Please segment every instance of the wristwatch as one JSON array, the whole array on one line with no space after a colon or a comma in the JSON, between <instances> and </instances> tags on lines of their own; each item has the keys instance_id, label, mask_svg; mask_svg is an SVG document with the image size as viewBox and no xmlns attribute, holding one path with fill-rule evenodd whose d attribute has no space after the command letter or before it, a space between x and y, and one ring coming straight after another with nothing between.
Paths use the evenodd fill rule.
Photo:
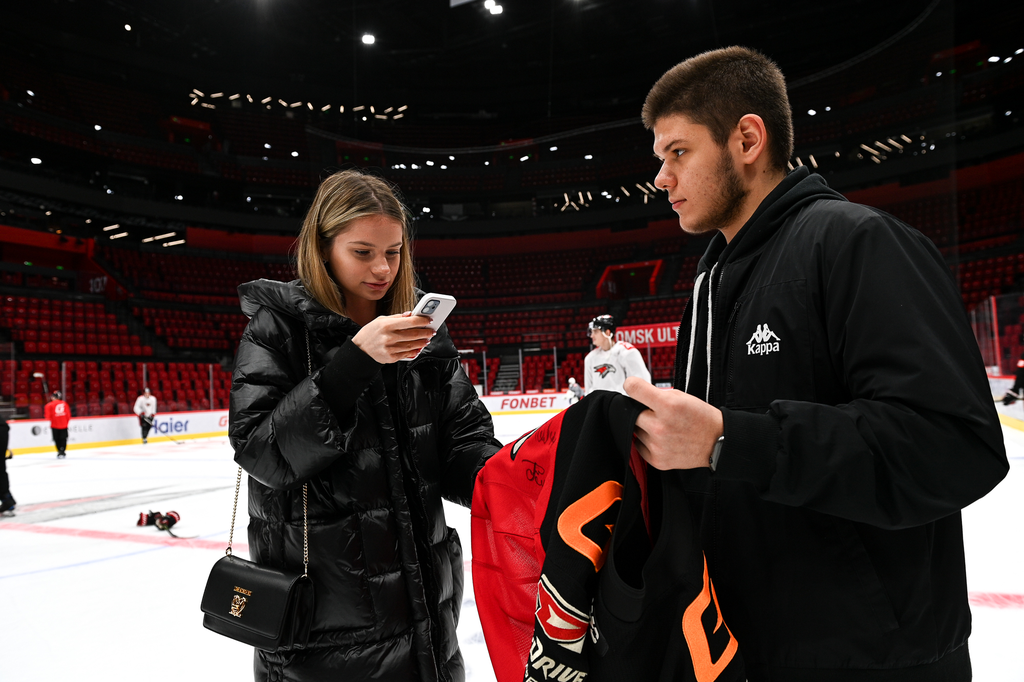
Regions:
<instances>
[{"instance_id":1,"label":"wristwatch","mask_svg":"<svg viewBox=\"0 0 1024 682\"><path fill-rule=\"evenodd\" d=\"M716 471L725 437L724 434L717 439L714 445L709 461L709 465L712 472Z\"/></svg>"}]
</instances>

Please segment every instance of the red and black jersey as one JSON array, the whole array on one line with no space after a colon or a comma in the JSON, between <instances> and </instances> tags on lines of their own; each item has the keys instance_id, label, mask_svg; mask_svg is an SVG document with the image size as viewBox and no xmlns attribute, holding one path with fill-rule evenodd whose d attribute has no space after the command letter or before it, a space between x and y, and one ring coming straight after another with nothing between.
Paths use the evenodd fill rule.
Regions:
<instances>
[{"instance_id":1,"label":"red and black jersey","mask_svg":"<svg viewBox=\"0 0 1024 682\"><path fill-rule=\"evenodd\" d=\"M498 682L663 679L703 682L743 680L744 669L737 643L722 618L683 491L674 474L649 471L632 448L632 430L642 405L620 394L601 392L591 395L499 451L487 462L477 479L472 508L473 578L478 611Z\"/></svg>"}]
</instances>

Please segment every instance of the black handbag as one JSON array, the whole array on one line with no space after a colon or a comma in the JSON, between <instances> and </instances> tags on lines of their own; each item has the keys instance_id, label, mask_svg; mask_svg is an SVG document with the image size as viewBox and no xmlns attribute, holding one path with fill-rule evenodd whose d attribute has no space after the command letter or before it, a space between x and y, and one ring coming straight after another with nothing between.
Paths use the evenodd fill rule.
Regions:
<instances>
[{"instance_id":1,"label":"black handbag","mask_svg":"<svg viewBox=\"0 0 1024 682\"><path fill-rule=\"evenodd\" d=\"M201 602L204 627L225 636L268 652L306 648L314 609L314 588L308 573L308 486L303 484L303 572L267 567L231 555L233 535L242 471L239 466L236 484L230 534L225 556L216 562L210 573ZM307 329L306 334L308 369L312 372Z\"/></svg>"}]
</instances>

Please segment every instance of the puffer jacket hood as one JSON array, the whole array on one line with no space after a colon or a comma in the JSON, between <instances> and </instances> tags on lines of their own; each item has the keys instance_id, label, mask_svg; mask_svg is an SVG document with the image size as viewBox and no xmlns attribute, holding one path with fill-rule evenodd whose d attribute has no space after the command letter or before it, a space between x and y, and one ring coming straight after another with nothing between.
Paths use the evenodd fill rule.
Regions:
<instances>
[{"instance_id":1,"label":"puffer jacket hood","mask_svg":"<svg viewBox=\"0 0 1024 682\"><path fill-rule=\"evenodd\" d=\"M387 366L396 381L386 388L380 368L350 341L359 328L353 321L324 309L297 283L260 280L239 287L243 311L252 317L241 339L233 377L229 433L236 460L249 474L250 556L261 565L302 569L304 483L308 485L309 571L317 595L310 645L282 655L256 651L256 680L372 679L459 682L465 675L456 635L463 585L463 560L459 536L445 524L442 498L468 506L476 475L487 458L499 449L490 416L460 366L457 353L443 326L424 352L413 361ZM322 391L323 367L337 355L344 360L343 382L354 403L337 415Z\"/></svg>"}]
</instances>

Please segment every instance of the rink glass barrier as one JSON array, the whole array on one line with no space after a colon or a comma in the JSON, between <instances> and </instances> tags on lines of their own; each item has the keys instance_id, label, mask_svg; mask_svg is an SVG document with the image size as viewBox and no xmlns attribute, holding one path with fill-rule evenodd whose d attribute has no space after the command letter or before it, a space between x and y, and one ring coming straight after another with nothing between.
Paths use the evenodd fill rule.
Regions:
<instances>
[{"instance_id":1,"label":"rink glass barrier","mask_svg":"<svg viewBox=\"0 0 1024 682\"><path fill-rule=\"evenodd\" d=\"M971 324L981 352L984 363L990 376L1013 376L1017 370L1017 364L1024 352L1024 294L1008 294L987 297L970 306L969 313Z\"/></svg>"},{"instance_id":2,"label":"rink glass barrier","mask_svg":"<svg viewBox=\"0 0 1024 682\"><path fill-rule=\"evenodd\" d=\"M51 391L60 390L71 409L73 417L134 415L133 407L137 398L148 386L157 400L157 413L227 409L230 390L231 372L218 364L183 362L139 362L115 360L91 361L65 361L28 359L17 356L14 344L2 344L0 350L0 409L8 418L42 419L44 405L49 402Z\"/></svg>"}]
</instances>

